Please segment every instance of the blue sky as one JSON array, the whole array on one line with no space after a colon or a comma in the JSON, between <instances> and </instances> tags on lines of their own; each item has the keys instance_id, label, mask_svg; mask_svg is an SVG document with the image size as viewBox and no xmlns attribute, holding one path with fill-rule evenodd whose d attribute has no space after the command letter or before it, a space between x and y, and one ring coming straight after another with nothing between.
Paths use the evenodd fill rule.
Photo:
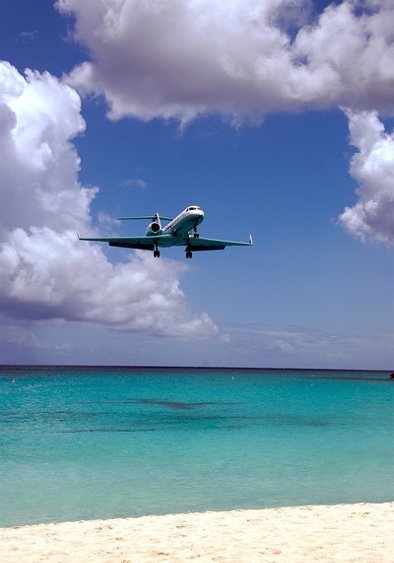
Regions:
<instances>
[{"instance_id":1,"label":"blue sky","mask_svg":"<svg viewBox=\"0 0 394 563\"><path fill-rule=\"evenodd\" d=\"M2 363L53 363L393 369L394 296L393 291L394 194L393 73L390 62L394 47L386 23L393 14L390 3L280 1L231 3L231 10L219 2L179 2L158 4L128 0L124 3L68 0L35 2L5 0L0 7L2 77L0 131L3 145L0 228L0 359ZM115 217L159 212L170 217L194 202L206 211L201 235L245 241L252 231L255 246L197 254L187 262L181 249L167 249L158 260L147 254L75 241L74 226L86 233L141 234L145 223L116 224Z\"/></svg>"}]
</instances>

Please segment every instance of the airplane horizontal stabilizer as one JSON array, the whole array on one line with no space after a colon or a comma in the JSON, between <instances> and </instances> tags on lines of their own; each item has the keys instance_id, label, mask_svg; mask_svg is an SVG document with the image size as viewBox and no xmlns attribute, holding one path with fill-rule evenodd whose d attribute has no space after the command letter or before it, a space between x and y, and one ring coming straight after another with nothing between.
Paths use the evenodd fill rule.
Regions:
<instances>
[{"instance_id":1,"label":"airplane horizontal stabilizer","mask_svg":"<svg viewBox=\"0 0 394 563\"><path fill-rule=\"evenodd\" d=\"M117 219L119 220L155 220L156 218L156 214L152 216L145 216L125 217L121 217ZM174 219L172 218L171 218L159 215L159 218L162 220L167 221L171 221Z\"/></svg>"}]
</instances>

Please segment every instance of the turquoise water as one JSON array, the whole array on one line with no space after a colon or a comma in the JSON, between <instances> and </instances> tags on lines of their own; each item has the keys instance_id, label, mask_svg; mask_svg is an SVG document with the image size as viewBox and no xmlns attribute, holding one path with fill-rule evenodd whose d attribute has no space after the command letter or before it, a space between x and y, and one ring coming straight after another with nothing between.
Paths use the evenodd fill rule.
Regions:
<instances>
[{"instance_id":1,"label":"turquoise water","mask_svg":"<svg viewBox=\"0 0 394 563\"><path fill-rule=\"evenodd\" d=\"M0 373L0 526L17 524L240 508L257 508L306 504L393 500L394 431L393 426L394 385L384 373L275 372L202 370L77 368L1 368Z\"/></svg>"}]
</instances>

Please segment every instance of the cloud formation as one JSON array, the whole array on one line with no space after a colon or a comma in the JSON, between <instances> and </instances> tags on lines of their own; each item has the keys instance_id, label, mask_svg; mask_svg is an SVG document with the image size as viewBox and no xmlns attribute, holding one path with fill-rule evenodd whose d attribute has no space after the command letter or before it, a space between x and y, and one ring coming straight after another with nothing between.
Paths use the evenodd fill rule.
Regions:
<instances>
[{"instance_id":1,"label":"cloud formation","mask_svg":"<svg viewBox=\"0 0 394 563\"><path fill-rule=\"evenodd\" d=\"M30 349L41 349L46 346L38 339L34 333L28 330L18 326L14 325L0 325L0 341L2 345L2 348L10 345L20 347L23 349L27 348Z\"/></svg>"},{"instance_id":2,"label":"cloud formation","mask_svg":"<svg viewBox=\"0 0 394 563\"><path fill-rule=\"evenodd\" d=\"M84 94L104 95L109 107L109 116L114 119L130 116L146 120L157 117L178 119L183 123L201 114L217 112L236 120L245 119L260 120L266 113L341 106L362 110L393 111L394 69L394 43L391 22L394 17L394 6L391 0L349 0L329 6L322 14L314 15L311 0L233 0L229 3L221 0L175 0L167 3L154 0L57 0L57 6L61 13L75 16L75 38L88 47L92 58L73 69L68 80Z\"/></svg>"},{"instance_id":3,"label":"cloud formation","mask_svg":"<svg viewBox=\"0 0 394 563\"><path fill-rule=\"evenodd\" d=\"M227 331L233 336L234 347L241 357L245 358L244 365L247 365L248 358L260 359L260 364L274 366L316 368L317 366L336 367L340 364L343 368L358 369L361 364L366 369L386 369L392 359L392 349L393 333L385 333L371 335L365 334L361 336L350 335L343 333L333 333L307 327L298 327L274 328L264 327L256 328L245 325L241 327L227 327Z\"/></svg>"},{"instance_id":4,"label":"cloud formation","mask_svg":"<svg viewBox=\"0 0 394 563\"><path fill-rule=\"evenodd\" d=\"M14 318L38 320L63 319L69 321L97 323L109 327L161 335L213 335L218 330L206 314L193 315L188 311L183 294L179 286L179 276L187 267L177 262L153 259L150 254L131 253L128 262L113 264L108 261L101 247L78 241L74 229L78 227L85 230L91 228L90 206L98 188L84 188L78 181L80 162L77 152L71 140L85 129L85 125L80 113L80 99L76 91L49 74L26 71L25 77L7 62L0 62L0 156L1 196L6 205L0 206L0 310Z\"/></svg>"},{"instance_id":5,"label":"cloud formation","mask_svg":"<svg viewBox=\"0 0 394 563\"><path fill-rule=\"evenodd\" d=\"M97 190L83 188L78 182L77 177L80 166L78 154L70 140L85 130L85 124L80 114L80 98L76 91L60 82L48 73L41 74L27 70L25 78L7 62L1 62L0 67L0 147L1 193L8 207L2 206L0 213L1 224L0 229L11 229L15 227L45 226L59 230L84 226L90 223L89 206Z\"/></svg>"},{"instance_id":6,"label":"cloud formation","mask_svg":"<svg viewBox=\"0 0 394 563\"><path fill-rule=\"evenodd\" d=\"M359 112L347 111L350 133L350 142L357 150L351 161L350 172L359 185L357 190L358 202L352 207L347 207L341 215L340 220L344 227L352 234L364 240L368 238L375 238L383 242L394 244L394 132L390 133L385 132L383 123L380 121L376 112Z\"/></svg>"}]
</instances>

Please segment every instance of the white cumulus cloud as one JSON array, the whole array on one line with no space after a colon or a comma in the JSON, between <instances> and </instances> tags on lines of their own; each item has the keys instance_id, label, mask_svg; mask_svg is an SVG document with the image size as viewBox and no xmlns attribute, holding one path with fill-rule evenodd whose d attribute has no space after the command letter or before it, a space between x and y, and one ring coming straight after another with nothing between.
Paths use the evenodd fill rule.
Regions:
<instances>
[{"instance_id":1,"label":"white cumulus cloud","mask_svg":"<svg viewBox=\"0 0 394 563\"><path fill-rule=\"evenodd\" d=\"M89 206L97 190L82 188L77 179L80 163L76 149L70 140L85 129L85 124L80 114L80 98L76 91L60 82L48 73L41 74L27 70L25 78L7 62L0 62L0 148L1 193L4 203L0 211L1 229L9 229L20 226L46 226L60 230L90 224Z\"/></svg>"},{"instance_id":2,"label":"white cumulus cloud","mask_svg":"<svg viewBox=\"0 0 394 563\"><path fill-rule=\"evenodd\" d=\"M340 221L350 233L362 239L373 238L388 243L394 244L394 132L389 133L385 131L383 123L379 119L376 112L360 112L348 111L350 135L350 142L358 150L351 159L350 173L358 183L357 195L359 201L352 207L347 207L340 216Z\"/></svg>"},{"instance_id":3,"label":"white cumulus cloud","mask_svg":"<svg viewBox=\"0 0 394 563\"><path fill-rule=\"evenodd\" d=\"M140 331L160 335L211 335L217 333L217 328L206 314L194 315L189 312L179 285L179 276L187 267L176 262L154 259L150 254L131 253L128 261L114 265L106 257L101 247L78 241L74 230L75 226L86 230L91 228L90 204L98 188L84 188L78 181L80 160L71 139L84 130L85 125L80 113L80 99L76 91L49 74L29 71L23 76L7 62L0 62L0 189L2 204L0 208L0 309L10 317L35 320L62 319L69 321L89 322L119 329Z\"/></svg>"},{"instance_id":4,"label":"white cumulus cloud","mask_svg":"<svg viewBox=\"0 0 394 563\"><path fill-rule=\"evenodd\" d=\"M109 107L109 116L114 119L131 116L147 120L155 117L174 118L186 122L200 114L218 112L236 119L262 118L264 114L275 111L296 111L308 108L326 108L340 105L360 109L393 111L394 67L394 40L393 32L394 4L388 0L346 0L340 4L334 3L321 14L314 14L311 0L174 0L170 2L151 0L57 0L57 6L61 13L75 16L75 38L88 47L92 58L74 69L69 76L69 82L83 93L105 96Z\"/></svg>"}]
</instances>

